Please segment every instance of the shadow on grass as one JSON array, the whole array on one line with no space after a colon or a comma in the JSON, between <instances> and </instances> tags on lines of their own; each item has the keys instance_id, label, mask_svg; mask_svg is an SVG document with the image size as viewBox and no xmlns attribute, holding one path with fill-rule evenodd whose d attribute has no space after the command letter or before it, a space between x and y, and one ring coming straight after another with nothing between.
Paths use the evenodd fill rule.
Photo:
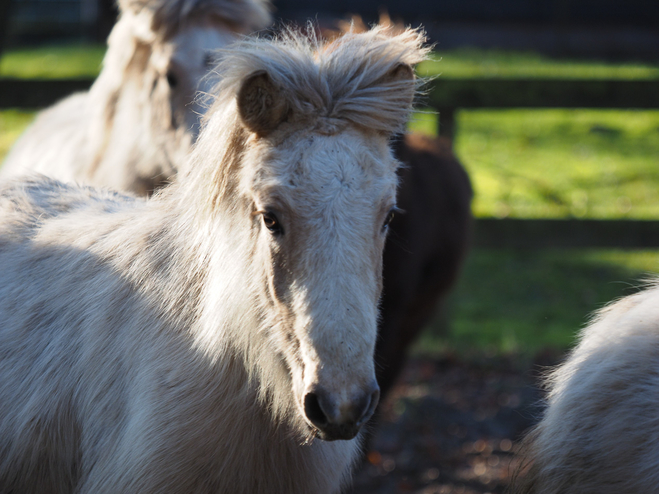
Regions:
<instances>
[{"instance_id":1,"label":"shadow on grass","mask_svg":"<svg viewBox=\"0 0 659 494\"><path fill-rule=\"evenodd\" d=\"M659 252L638 252L579 250L518 251L508 250L475 250L471 255L458 285L449 304L422 336L415 348L417 354L437 355L449 351L465 356L472 354L517 354L531 359L542 350L564 351L573 344L577 331L586 324L591 313L614 299L631 294L640 288L650 272L659 270Z\"/></svg>"}]
</instances>

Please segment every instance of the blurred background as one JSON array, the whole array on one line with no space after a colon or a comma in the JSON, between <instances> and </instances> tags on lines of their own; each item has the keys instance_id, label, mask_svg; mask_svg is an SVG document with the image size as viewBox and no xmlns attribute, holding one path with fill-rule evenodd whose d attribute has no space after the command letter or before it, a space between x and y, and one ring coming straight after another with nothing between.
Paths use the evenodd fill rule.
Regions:
<instances>
[{"instance_id":1,"label":"blurred background","mask_svg":"<svg viewBox=\"0 0 659 494\"><path fill-rule=\"evenodd\" d=\"M334 28L339 20L358 14L365 23L377 22L381 12L412 26L424 25L435 48L433 58L418 68L419 75L434 77L409 127L416 132L449 137L474 186L474 241L458 284L414 347L406 373L383 408L380 425L355 483L354 492L502 493L514 468L513 454L521 433L537 419L541 395L536 380L544 367L560 361L591 313L607 302L638 290L643 280L659 270L659 2L602 0L464 0L460 2L412 0L275 0L275 19L301 23L312 17L323 27ZM0 162L37 112L70 92L88 87L100 70L106 38L117 16L113 0L0 0Z\"/></svg>"}]
</instances>

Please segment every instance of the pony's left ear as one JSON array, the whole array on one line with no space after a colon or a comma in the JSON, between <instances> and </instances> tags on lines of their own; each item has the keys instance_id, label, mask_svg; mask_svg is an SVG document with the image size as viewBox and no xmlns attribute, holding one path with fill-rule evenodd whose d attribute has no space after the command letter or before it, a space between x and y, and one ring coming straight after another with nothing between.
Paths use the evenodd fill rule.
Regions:
<instances>
[{"instance_id":1,"label":"pony's left ear","mask_svg":"<svg viewBox=\"0 0 659 494\"><path fill-rule=\"evenodd\" d=\"M288 106L285 96L266 71L262 70L252 73L244 79L237 96L237 103L239 114L245 126L260 137L266 137L271 133L281 124L288 114Z\"/></svg>"}]
</instances>

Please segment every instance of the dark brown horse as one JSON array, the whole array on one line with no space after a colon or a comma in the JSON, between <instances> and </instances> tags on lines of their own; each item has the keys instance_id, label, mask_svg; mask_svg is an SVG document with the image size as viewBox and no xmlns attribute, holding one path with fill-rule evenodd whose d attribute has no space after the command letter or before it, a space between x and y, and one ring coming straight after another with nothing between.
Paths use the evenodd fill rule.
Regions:
<instances>
[{"instance_id":1,"label":"dark brown horse","mask_svg":"<svg viewBox=\"0 0 659 494\"><path fill-rule=\"evenodd\" d=\"M409 347L429 322L455 282L465 259L470 244L472 219L470 205L473 194L468 175L454 154L449 140L443 137L433 138L417 134L409 134L394 142L395 154L406 166L399 171L401 182L398 194L398 205L404 212L393 219L384 253L384 287L381 305L381 320L376 351L377 376L383 397L388 392L403 368Z\"/></svg>"}]
</instances>

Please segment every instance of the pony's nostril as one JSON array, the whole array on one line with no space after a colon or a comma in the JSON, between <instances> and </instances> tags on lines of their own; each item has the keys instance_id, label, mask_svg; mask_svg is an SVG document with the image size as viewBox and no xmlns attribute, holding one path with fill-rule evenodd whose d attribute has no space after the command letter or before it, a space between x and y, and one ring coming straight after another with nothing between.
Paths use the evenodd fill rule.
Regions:
<instances>
[{"instance_id":1,"label":"pony's nostril","mask_svg":"<svg viewBox=\"0 0 659 494\"><path fill-rule=\"evenodd\" d=\"M322 428L328 424L328 420L319 403L318 396L314 393L308 393L305 397L304 402L304 406L305 414L311 423L318 427Z\"/></svg>"},{"instance_id":2,"label":"pony's nostril","mask_svg":"<svg viewBox=\"0 0 659 494\"><path fill-rule=\"evenodd\" d=\"M365 423L371 418L378 404L380 395L380 390L377 386L371 393L367 395L362 412L359 416L359 418L357 421L357 426L361 427Z\"/></svg>"}]
</instances>

